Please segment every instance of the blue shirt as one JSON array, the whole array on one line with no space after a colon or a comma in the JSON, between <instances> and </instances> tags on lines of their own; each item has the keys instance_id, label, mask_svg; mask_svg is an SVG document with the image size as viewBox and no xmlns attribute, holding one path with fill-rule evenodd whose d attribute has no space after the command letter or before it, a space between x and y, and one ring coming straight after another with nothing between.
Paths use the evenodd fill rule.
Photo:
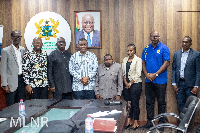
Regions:
<instances>
[{"instance_id":1,"label":"blue shirt","mask_svg":"<svg viewBox=\"0 0 200 133\"><path fill-rule=\"evenodd\" d=\"M146 46L143 51L142 56L142 60L146 62L146 69L148 73L155 73L159 70L162 65L163 65L164 61L170 61L170 52L167 46L164 44L163 43L159 42L157 46L154 48L152 45L152 43ZM167 69L157 77L155 79L153 82L154 83L159 84L163 84L167 83ZM145 78L145 82L150 82L152 81L147 80L146 76Z\"/></svg>"}]
</instances>

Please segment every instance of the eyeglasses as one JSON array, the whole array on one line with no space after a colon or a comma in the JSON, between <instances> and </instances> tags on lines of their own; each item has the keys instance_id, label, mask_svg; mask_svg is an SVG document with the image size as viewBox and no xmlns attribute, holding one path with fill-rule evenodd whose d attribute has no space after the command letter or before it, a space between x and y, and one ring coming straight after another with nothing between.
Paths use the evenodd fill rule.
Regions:
<instances>
[{"instance_id":1,"label":"eyeglasses","mask_svg":"<svg viewBox=\"0 0 200 133\"><path fill-rule=\"evenodd\" d=\"M159 38L161 36L151 36L151 38Z\"/></svg>"},{"instance_id":2,"label":"eyeglasses","mask_svg":"<svg viewBox=\"0 0 200 133\"><path fill-rule=\"evenodd\" d=\"M83 21L85 22L81 22L85 24L85 25L90 24L90 25L96 22L90 21Z\"/></svg>"},{"instance_id":3,"label":"eyeglasses","mask_svg":"<svg viewBox=\"0 0 200 133\"><path fill-rule=\"evenodd\" d=\"M22 36L11 36L17 38L22 38Z\"/></svg>"}]
</instances>

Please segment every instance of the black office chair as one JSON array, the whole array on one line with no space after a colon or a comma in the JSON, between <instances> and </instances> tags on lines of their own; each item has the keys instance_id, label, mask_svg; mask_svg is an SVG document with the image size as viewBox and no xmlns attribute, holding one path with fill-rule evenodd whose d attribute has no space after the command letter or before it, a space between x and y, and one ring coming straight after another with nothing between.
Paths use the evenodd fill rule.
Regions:
<instances>
[{"instance_id":1,"label":"black office chair","mask_svg":"<svg viewBox=\"0 0 200 133\"><path fill-rule=\"evenodd\" d=\"M178 132L184 133L188 132L192 132L194 125L195 119L198 113L200 106L200 99L194 96L190 96L187 100L185 105L179 117L177 114L173 113L163 113L158 115L152 120L153 126L154 127L151 127L147 133L151 133L152 131L156 130L157 133L159 132L158 129L159 128L163 127L167 127L175 129L177 129ZM164 123L156 125L155 125L154 121L162 117L166 117L167 116L172 116L177 118L179 124L177 125L172 124L168 123Z\"/></svg>"}]
</instances>

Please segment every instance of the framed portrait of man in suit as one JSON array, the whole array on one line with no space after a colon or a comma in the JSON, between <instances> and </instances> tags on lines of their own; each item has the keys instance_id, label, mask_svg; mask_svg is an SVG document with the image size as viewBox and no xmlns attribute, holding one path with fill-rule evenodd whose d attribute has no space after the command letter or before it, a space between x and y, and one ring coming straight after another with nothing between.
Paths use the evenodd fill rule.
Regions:
<instances>
[{"instance_id":1,"label":"framed portrait of man in suit","mask_svg":"<svg viewBox=\"0 0 200 133\"><path fill-rule=\"evenodd\" d=\"M75 11L75 39L75 47L78 48L78 42L81 38L85 38L87 40L88 44L88 48L102 48L101 33L101 11L99 10L91 11L92 10L88 11Z\"/></svg>"}]
</instances>

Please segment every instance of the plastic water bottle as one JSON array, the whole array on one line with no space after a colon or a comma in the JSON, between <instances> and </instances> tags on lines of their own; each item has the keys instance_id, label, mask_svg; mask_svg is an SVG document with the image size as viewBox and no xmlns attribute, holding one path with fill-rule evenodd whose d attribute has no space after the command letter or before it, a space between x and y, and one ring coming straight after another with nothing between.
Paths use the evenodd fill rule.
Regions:
<instances>
[{"instance_id":1,"label":"plastic water bottle","mask_svg":"<svg viewBox=\"0 0 200 133\"><path fill-rule=\"evenodd\" d=\"M25 117L26 113L25 112L25 102L24 104L23 99L20 99L19 108L19 116L22 117L20 118Z\"/></svg>"},{"instance_id":2,"label":"plastic water bottle","mask_svg":"<svg viewBox=\"0 0 200 133\"><path fill-rule=\"evenodd\" d=\"M87 113L87 118L85 120L85 133L94 133L93 128L93 118L90 118L92 117L88 114Z\"/></svg>"}]
</instances>

